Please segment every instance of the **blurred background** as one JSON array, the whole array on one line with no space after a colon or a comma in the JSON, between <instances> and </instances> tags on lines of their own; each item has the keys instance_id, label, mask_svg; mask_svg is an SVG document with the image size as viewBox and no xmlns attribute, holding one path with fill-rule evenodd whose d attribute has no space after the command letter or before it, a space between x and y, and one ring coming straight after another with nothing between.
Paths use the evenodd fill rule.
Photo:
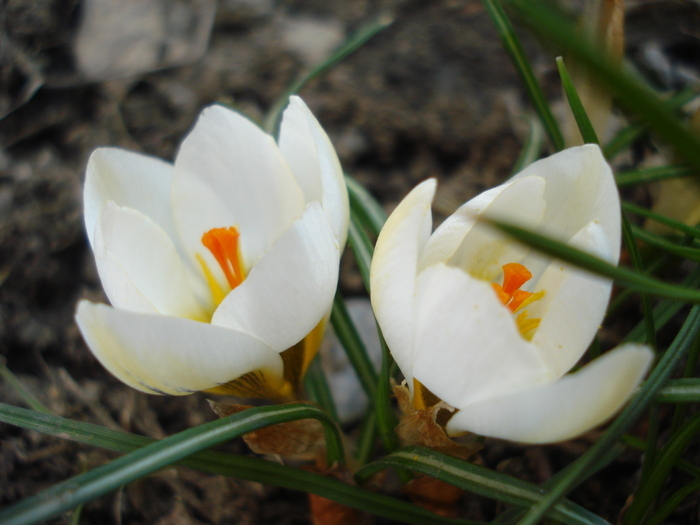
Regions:
<instances>
[{"instance_id":1,"label":"blurred background","mask_svg":"<svg viewBox=\"0 0 700 525\"><path fill-rule=\"evenodd\" d=\"M524 90L480 1L467 0L2 0L0 10L0 350L10 369L56 414L159 438L215 418L201 394L175 398L148 396L127 388L103 370L83 344L72 317L78 298L105 301L83 229L81 191L87 157L94 148L104 145L118 146L172 160L179 144L204 106L216 102L227 103L258 122L293 79L329 57L333 50L367 22L383 14L395 22L299 92L329 134L344 167L390 210L415 184L431 176L440 179L435 215L444 217L469 198L507 178L525 140L529 107ZM308 523L308 510L303 494L249 482L222 478L184 469L168 469L84 506L81 523L205 524ZM656 89L674 91L697 83L700 77L700 4L693 1L636 1L627 2L627 56ZM115 457L109 453L0 424L0 507ZM524 447L498 442L487 447L478 462L539 484L580 454L594 436L549 447ZM640 459L632 452L606 471L605 486L592 479L572 494L572 499L612 520L622 506ZM564 114L553 55L522 31L526 50L550 98ZM362 296L365 289L348 253L342 263L341 290L348 296ZM490 519L496 505L467 496L462 503L462 515L474 519ZM645 159L653 146L643 142L616 160L621 167L633 167ZM0 381L0 402L24 404L7 381ZM697 517L697 500L678 515ZM635 200L648 205L651 197L642 189ZM228 450L248 453L239 442L228 444ZM578 9L581 2L569 2L568 8ZM603 335L614 343L616 334Z\"/></svg>"}]
</instances>

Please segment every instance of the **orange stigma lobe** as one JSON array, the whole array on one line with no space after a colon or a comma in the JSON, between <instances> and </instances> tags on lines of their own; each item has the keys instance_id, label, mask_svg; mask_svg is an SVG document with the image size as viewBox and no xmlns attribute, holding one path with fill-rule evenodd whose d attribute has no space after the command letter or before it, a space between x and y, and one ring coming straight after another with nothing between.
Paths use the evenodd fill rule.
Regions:
<instances>
[{"instance_id":1,"label":"orange stigma lobe","mask_svg":"<svg viewBox=\"0 0 700 525\"><path fill-rule=\"evenodd\" d=\"M240 235L236 227L229 227L227 228L215 228L208 231L202 236L201 242L212 254L219 264L231 288L234 289L242 283L245 277L240 255L239 246L239 239Z\"/></svg>"},{"instance_id":2,"label":"orange stigma lobe","mask_svg":"<svg viewBox=\"0 0 700 525\"><path fill-rule=\"evenodd\" d=\"M520 290L520 287L533 277L531 273L525 266L518 263L508 263L502 267L504 275L502 286L492 282L492 286L503 304L507 306L513 313L529 297L534 294Z\"/></svg>"}]
</instances>

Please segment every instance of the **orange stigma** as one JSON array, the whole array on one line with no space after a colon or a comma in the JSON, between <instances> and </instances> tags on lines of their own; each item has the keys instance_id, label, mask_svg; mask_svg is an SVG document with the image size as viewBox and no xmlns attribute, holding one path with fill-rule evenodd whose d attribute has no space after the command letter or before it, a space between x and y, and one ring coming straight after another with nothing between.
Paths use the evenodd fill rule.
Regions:
<instances>
[{"instance_id":1,"label":"orange stigma","mask_svg":"<svg viewBox=\"0 0 700 525\"><path fill-rule=\"evenodd\" d=\"M507 306L511 312L515 313L535 301L541 299L546 292L542 291L536 293L520 290L520 287L532 278L531 272L524 266L518 263L508 263L502 267L504 276L502 285L491 283L493 288L503 305ZM530 340L534 331L539 325L541 319L528 319L526 310L516 317L516 323L520 332L526 339Z\"/></svg>"},{"instance_id":2,"label":"orange stigma","mask_svg":"<svg viewBox=\"0 0 700 525\"><path fill-rule=\"evenodd\" d=\"M230 227L228 228L215 228L208 231L202 236L201 242L212 254L219 264L231 288L234 289L242 283L245 278L244 270L242 266L239 248L239 239L240 235L236 227Z\"/></svg>"}]
</instances>

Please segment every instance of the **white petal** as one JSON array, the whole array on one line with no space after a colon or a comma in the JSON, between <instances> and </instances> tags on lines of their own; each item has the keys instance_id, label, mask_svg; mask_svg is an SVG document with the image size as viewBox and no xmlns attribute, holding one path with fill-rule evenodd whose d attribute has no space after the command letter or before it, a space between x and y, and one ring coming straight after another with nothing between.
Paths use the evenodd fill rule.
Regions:
<instances>
[{"instance_id":1,"label":"white petal","mask_svg":"<svg viewBox=\"0 0 700 525\"><path fill-rule=\"evenodd\" d=\"M112 201L107 201L100 214L95 235L95 252L97 267L105 291L114 307L145 313L156 313L203 320L206 314L192 292L184 265L170 237L152 220L135 209L119 207Z\"/></svg>"},{"instance_id":2,"label":"white petal","mask_svg":"<svg viewBox=\"0 0 700 525\"><path fill-rule=\"evenodd\" d=\"M619 258L620 244L620 210L619 197L612 172L597 145L588 145L567 149L532 164L510 180L517 180L535 175L544 178L547 182L545 196L547 207L539 233L552 236L559 240L566 242L582 228L593 220L599 221L605 232L611 258L609 262L616 264Z\"/></svg>"},{"instance_id":3,"label":"white petal","mask_svg":"<svg viewBox=\"0 0 700 525\"><path fill-rule=\"evenodd\" d=\"M319 202L309 204L301 219L294 222L252 269L242 284L230 292L216 311L211 323L248 333L261 339L281 352L295 344L308 334L330 310L337 285L339 260L339 248Z\"/></svg>"},{"instance_id":4,"label":"white petal","mask_svg":"<svg viewBox=\"0 0 700 525\"><path fill-rule=\"evenodd\" d=\"M159 159L115 148L98 148L91 155L88 163L84 188L84 213L86 229L91 245L94 246L94 233L100 211L107 201L112 200L119 206L132 208L149 217L174 239L175 232L170 205L170 196L173 166Z\"/></svg>"},{"instance_id":5,"label":"white petal","mask_svg":"<svg viewBox=\"0 0 700 525\"><path fill-rule=\"evenodd\" d=\"M415 313L414 308L417 267L421 253L428 239L432 226L431 203L435 193L436 183L435 179L428 179L414 188L401 202L387 220L379 235L375 248L370 273L371 302L380 327L390 350L399 367L406 378L410 389L414 388L412 381Z\"/></svg>"},{"instance_id":6,"label":"white petal","mask_svg":"<svg viewBox=\"0 0 700 525\"><path fill-rule=\"evenodd\" d=\"M529 253L530 249L486 224L478 223L471 228L465 236L451 259L450 264L461 268L474 276L492 282L501 272L501 268L504 264L520 261ZM510 183L497 194L480 212L482 216L507 222L516 222L520 227L532 229L539 225L545 213L546 205L544 198L546 182L540 177L532 176Z\"/></svg>"},{"instance_id":7,"label":"white petal","mask_svg":"<svg viewBox=\"0 0 700 525\"><path fill-rule=\"evenodd\" d=\"M249 335L191 320L159 315L142 314L115 309L105 305L81 301L76 312L76 321L88 345L97 358L108 370L125 383L139 390L149 393L182 395L215 387L255 370L263 370L268 379L282 381L282 363L279 354L259 340Z\"/></svg>"},{"instance_id":8,"label":"white petal","mask_svg":"<svg viewBox=\"0 0 700 525\"><path fill-rule=\"evenodd\" d=\"M555 259L546 270L542 278L535 287L535 291L545 290L545 296L531 305L527 310L530 318L541 318L541 322L532 339L532 343L541 349L543 358L556 376L563 375L580 359L598 330L605 314L613 282ZM573 237L569 244L599 257L610 259L606 235L601 225L596 222L591 222Z\"/></svg>"},{"instance_id":9,"label":"white petal","mask_svg":"<svg viewBox=\"0 0 700 525\"><path fill-rule=\"evenodd\" d=\"M341 166L336 153L327 135L309 109L299 97L292 96L282 118L279 137L279 146L304 194L307 203L316 200L320 201L341 247L345 245L349 220L349 207L347 190Z\"/></svg>"},{"instance_id":10,"label":"white petal","mask_svg":"<svg viewBox=\"0 0 700 525\"><path fill-rule=\"evenodd\" d=\"M544 443L560 441L572 438L606 421L618 411L630 397L647 371L654 355L648 348L635 345L626 345L603 355L574 374L565 376L555 383L524 392L518 392L460 408L447 424L448 433L453 434L468 431L487 436L528 443Z\"/></svg>"},{"instance_id":11,"label":"white petal","mask_svg":"<svg viewBox=\"0 0 700 525\"><path fill-rule=\"evenodd\" d=\"M300 189L273 139L240 114L220 106L211 106L203 111L194 129L184 140L176 159L173 182L173 214L184 244L191 255L198 253L203 256L213 271L219 273L220 269L214 258L201 244L202 235L211 229L234 226L239 229L241 250L246 268L251 268L284 230L304 212L304 198ZM225 283L222 272L219 279Z\"/></svg>"},{"instance_id":12,"label":"white petal","mask_svg":"<svg viewBox=\"0 0 700 525\"><path fill-rule=\"evenodd\" d=\"M540 357L538 349L521 337L511 313L500 301L489 283L473 278L458 268L437 264L426 269L419 277L417 299L417 320L413 375L435 395L456 408L510 392L526 389L551 381L547 368Z\"/></svg>"}]
</instances>

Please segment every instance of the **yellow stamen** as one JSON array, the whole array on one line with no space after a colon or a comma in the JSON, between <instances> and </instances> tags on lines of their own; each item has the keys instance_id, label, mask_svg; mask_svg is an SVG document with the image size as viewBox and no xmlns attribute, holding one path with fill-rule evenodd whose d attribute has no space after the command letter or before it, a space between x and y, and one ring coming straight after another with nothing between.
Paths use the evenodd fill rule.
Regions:
<instances>
[{"instance_id":1,"label":"yellow stamen","mask_svg":"<svg viewBox=\"0 0 700 525\"><path fill-rule=\"evenodd\" d=\"M519 288L532 278L531 272L524 266L518 263L509 263L502 267L504 275L502 286L492 282L492 286L502 304L508 307L511 312L516 313L535 301L540 299L545 295L544 291L534 293L521 290ZM539 326L541 319L537 318L533 319L527 319L527 311L523 311L516 317L516 324L521 335L527 340L531 340L535 329Z\"/></svg>"}]
</instances>

